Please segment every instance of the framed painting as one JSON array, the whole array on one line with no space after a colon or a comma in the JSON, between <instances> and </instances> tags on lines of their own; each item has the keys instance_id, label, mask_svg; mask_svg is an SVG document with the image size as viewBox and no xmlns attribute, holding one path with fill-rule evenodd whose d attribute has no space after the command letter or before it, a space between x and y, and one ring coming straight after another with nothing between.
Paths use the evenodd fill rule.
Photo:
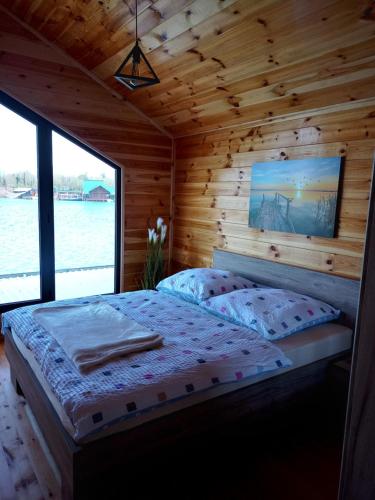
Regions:
<instances>
[{"instance_id":1,"label":"framed painting","mask_svg":"<svg viewBox=\"0 0 375 500\"><path fill-rule=\"evenodd\" d=\"M342 157L328 157L326 158L313 158L298 160L275 161L253 164L251 171L251 182L249 210L249 226L266 230L294 233L314 236L331 237L335 236L340 177L342 161Z\"/></svg>"}]
</instances>

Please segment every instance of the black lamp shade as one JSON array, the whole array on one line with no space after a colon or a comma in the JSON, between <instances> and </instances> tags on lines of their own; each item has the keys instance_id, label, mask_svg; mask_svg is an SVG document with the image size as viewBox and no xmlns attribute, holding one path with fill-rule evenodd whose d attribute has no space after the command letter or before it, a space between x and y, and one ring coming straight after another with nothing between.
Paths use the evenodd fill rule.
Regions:
<instances>
[{"instance_id":1,"label":"black lamp shade","mask_svg":"<svg viewBox=\"0 0 375 500\"><path fill-rule=\"evenodd\" d=\"M160 83L160 81L139 45L137 40L135 45L116 72L114 76L116 80L123 84L128 88L132 90Z\"/></svg>"}]
</instances>

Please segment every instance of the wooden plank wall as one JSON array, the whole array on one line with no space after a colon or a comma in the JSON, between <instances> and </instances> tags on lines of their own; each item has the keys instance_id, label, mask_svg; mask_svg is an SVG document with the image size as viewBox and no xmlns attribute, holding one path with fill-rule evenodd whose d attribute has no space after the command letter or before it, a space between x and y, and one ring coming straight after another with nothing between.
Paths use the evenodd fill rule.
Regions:
<instances>
[{"instance_id":1,"label":"wooden plank wall","mask_svg":"<svg viewBox=\"0 0 375 500\"><path fill-rule=\"evenodd\" d=\"M210 131L224 125L239 126L246 122L264 121L269 117L291 116L298 112L309 113L313 109L362 101L374 96L375 59L374 2L368 0L138 0L138 32L143 49L160 79L160 84L131 92L113 79L113 75L134 43L135 33L135 0L87 1L59 0L0 0L0 5L68 54L100 80L111 86L176 136Z\"/></svg>"},{"instance_id":2,"label":"wooden plank wall","mask_svg":"<svg viewBox=\"0 0 375 500\"><path fill-rule=\"evenodd\" d=\"M2 13L0 17L0 89L7 93L91 147L123 168L124 214L124 288L133 289L137 286L139 274L143 267L145 252L146 230L148 223L154 223L159 214L168 220L170 213L170 197L172 141L124 102L118 99L78 68L67 58L35 37L8 16Z\"/></svg>"},{"instance_id":3,"label":"wooden plank wall","mask_svg":"<svg viewBox=\"0 0 375 500\"><path fill-rule=\"evenodd\" d=\"M360 278L367 215L373 156L375 149L375 104L367 105L350 110L321 114L255 127L241 127L181 138L176 140L175 228L174 232L173 261L175 270L188 266L211 266L213 248L217 247L240 253L352 278ZM337 238L331 239L261 230L247 227L248 215L251 165L259 161L296 159L310 157L338 156L344 156L343 186Z\"/></svg>"}]
</instances>

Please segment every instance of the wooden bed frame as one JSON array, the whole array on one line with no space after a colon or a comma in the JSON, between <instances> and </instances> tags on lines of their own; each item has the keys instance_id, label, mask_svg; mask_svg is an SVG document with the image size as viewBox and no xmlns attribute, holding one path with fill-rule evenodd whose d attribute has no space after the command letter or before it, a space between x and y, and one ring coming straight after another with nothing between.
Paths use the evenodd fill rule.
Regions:
<instances>
[{"instance_id":1,"label":"wooden bed frame","mask_svg":"<svg viewBox=\"0 0 375 500\"><path fill-rule=\"evenodd\" d=\"M163 449L182 438L199 433L218 425L237 420L241 417L252 418L266 408L270 409L315 386L324 380L327 368L333 362L348 353L342 353L276 376L148 422L129 430L120 432L82 445L76 444L64 428L57 414L29 365L18 349L12 337L11 331L6 331L5 336L5 352L10 364L12 382L18 393L24 396L36 420L61 476L62 498L71 500L90 498L90 490L98 477L110 480L116 468L123 467L126 463L155 450ZM214 266L220 268L229 270L271 286L288 288L325 300L343 311L343 323L353 327L355 320L359 289L359 282L326 274L235 254L223 251L214 250Z\"/></svg>"}]
</instances>

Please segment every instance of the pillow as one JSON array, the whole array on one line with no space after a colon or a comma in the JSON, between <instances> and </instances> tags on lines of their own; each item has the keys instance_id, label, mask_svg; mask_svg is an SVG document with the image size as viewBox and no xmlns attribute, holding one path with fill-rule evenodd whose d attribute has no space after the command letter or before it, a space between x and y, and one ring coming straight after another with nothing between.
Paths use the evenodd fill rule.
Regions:
<instances>
[{"instance_id":1,"label":"pillow","mask_svg":"<svg viewBox=\"0 0 375 500\"><path fill-rule=\"evenodd\" d=\"M337 319L340 315L340 311L319 300L287 290L271 288L257 288L249 290L239 290L204 301L199 305L210 312L234 323L254 329L268 340L277 340L309 327Z\"/></svg>"},{"instance_id":2,"label":"pillow","mask_svg":"<svg viewBox=\"0 0 375 500\"><path fill-rule=\"evenodd\" d=\"M258 286L254 282L234 275L229 271L207 268L194 268L185 270L166 278L159 283L156 288L160 291L166 292L197 304L207 298L230 292L234 290L250 288Z\"/></svg>"}]
</instances>

